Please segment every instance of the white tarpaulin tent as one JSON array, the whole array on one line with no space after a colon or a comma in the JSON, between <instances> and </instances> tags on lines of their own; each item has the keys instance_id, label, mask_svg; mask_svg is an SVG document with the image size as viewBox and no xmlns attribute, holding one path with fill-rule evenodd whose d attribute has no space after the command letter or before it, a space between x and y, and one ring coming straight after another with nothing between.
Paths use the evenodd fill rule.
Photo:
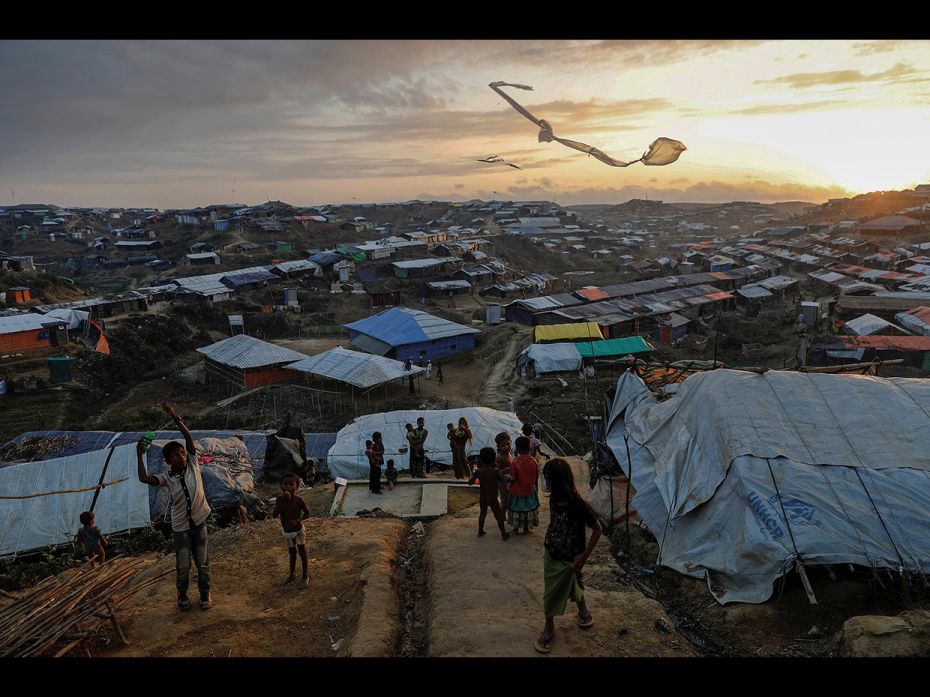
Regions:
<instances>
[{"instance_id":1,"label":"white tarpaulin tent","mask_svg":"<svg viewBox=\"0 0 930 697\"><path fill-rule=\"evenodd\" d=\"M706 579L711 592L720 602L763 602L771 596L773 582L800 562L807 564L848 563L920 573L930 568L930 460L927 455L930 438L930 380L906 379L770 371L764 374L717 369L688 377L674 397L659 403L639 378L627 372L620 378L608 422L607 443L637 492L631 503L660 542L660 563L686 574ZM624 434L629 434L630 459L624 445Z\"/></svg>"},{"instance_id":2,"label":"white tarpaulin tent","mask_svg":"<svg viewBox=\"0 0 930 697\"><path fill-rule=\"evenodd\" d=\"M442 410L419 410L397 411L361 416L338 432L335 444L330 449L327 460L332 476L353 479L367 478L369 470L365 449L365 440L370 439L374 432L381 432L385 449L385 461L394 458L398 469L405 469L409 466L408 453L401 453L400 448L407 446L405 423L412 423L415 427L417 418L423 417L429 434L425 446L426 456L435 463L452 465L452 455L447 437L447 423L456 425L461 417L466 417L473 435L472 443L466 445L466 454L476 453L483 447L494 447L494 437L501 432L509 432L514 440L519 435L522 424L515 414L481 407Z\"/></svg>"},{"instance_id":3,"label":"white tarpaulin tent","mask_svg":"<svg viewBox=\"0 0 930 697\"><path fill-rule=\"evenodd\" d=\"M0 496L30 496L24 499L0 499L0 555L26 551L66 543L73 540L80 526L79 515L90 508L95 493L93 489L77 493L62 493L37 497L33 494L97 487L110 450L104 449L50 460L28 463L0 468ZM101 489L94 509L95 523L105 535L145 526L150 521L149 486L138 482L135 449L135 444L114 447L104 477L104 483L128 477L126 480Z\"/></svg>"},{"instance_id":4,"label":"white tarpaulin tent","mask_svg":"<svg viewBox=\"0 0 930 697\"><path fill-rule=\"evenodd\" d=\"M531 344L525 351L527 358L534 361L535 373L540 374L555 372L579 371L583 362L581 356L574 344L568 343L554 343L552 344Z\"/></svg>"}]
</instances>

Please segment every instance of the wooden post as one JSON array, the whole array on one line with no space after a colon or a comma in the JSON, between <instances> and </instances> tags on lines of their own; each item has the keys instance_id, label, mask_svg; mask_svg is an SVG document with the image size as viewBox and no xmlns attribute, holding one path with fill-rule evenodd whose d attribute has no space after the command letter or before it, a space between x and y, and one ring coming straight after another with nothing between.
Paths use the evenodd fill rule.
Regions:
<instances>
[{"instance_id":1,"label":"wooden post","mask_svg":"<svg viewBox=\"0 0 930 697\"><path fill-rule=\"evenodd\" d=\"M816 605L817 601L803 565L799 559L796 559L796 569L801 578L802 582L810 604Z\"/></svg>"}]
</instances>

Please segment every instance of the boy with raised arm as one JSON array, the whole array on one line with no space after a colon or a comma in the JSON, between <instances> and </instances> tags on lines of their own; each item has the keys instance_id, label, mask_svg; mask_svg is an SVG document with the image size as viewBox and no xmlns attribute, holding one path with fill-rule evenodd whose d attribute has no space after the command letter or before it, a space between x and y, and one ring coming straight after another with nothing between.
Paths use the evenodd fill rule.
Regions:
<instances>
[{"instance_id":1,"label":"boy with raised arm","mask_svg":"<svg viewBox=\"0 0 930 697\"><path fill-rule=\"evenodd\" d=\"M141 439L137 447L138 480L149 485L166 487L172 499L171 514L173 537L176 555L176 583L179 609L189 610L191 605L188 595L190 569L192 558L197 568L201 610L209 609L213 605L210 594L210 583L207 520L211 512L204 493L204 487L193 438L190 431L169 403L162 403L162 407L184 437L184 445L176 441L169 442L162 449L164 459L169 468L167 473L152 476L147 473L143 459L146 446Z\"/></svg>"}]
</instances>

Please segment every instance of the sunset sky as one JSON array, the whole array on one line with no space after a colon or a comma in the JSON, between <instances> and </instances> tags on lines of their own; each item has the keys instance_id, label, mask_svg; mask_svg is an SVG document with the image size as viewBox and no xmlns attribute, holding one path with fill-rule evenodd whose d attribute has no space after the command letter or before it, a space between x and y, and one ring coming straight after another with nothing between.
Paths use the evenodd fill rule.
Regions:
<instances>
[{"instance_id":1,"label":"sunset sky","mask_svg":"<svg viewBox=\"0 0 930 697\"><path fill-rule=\"evenodd\" d=\"M550 199L564 204L611 203L646 197L676 202L824 200L874 190L907 188L930 181L930 42L924 41L331 41L94 41L1 41L0 52L0 206L15 202L86 206L184 207L236 201L251 205L275 198L296 204L473 198ZM660 135L683 141L688 149L676 163L663 167L613 168L557 143L537 143L537 128L486 86L497 80L533 85L534 92L507 90L514 98L551 125L556 135L588 143L619 159L636 159ZM497 154L524 170L474 161Z\"/></svg>"}]
</instances>

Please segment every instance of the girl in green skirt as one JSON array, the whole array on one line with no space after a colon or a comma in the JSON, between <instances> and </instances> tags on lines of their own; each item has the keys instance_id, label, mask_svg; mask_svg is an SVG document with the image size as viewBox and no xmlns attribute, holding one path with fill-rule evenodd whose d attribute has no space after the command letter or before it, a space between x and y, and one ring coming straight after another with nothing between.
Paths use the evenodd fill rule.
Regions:
<instances>
[{"instance_id":1,"label":"girl in green skirt","mask_svg":"<svg viewBox=\"0 0 930 697\"><path fill-rule=\"evenodd\" d=\"M543 470L544 490L550 491L550 520L544 544L544 602L545 626L535 643L535 649L541 653L549 653L554 639L554 616L564 614L568 600L572 600L578 607L578 625L582 628L592 627L594 620L584 601L584 587L581 571L593 550L602 533L602 527L594 512L577 492L571 467L565 459L558 458L548 461ZM586 527L592 529L592 535L586 544Z\"/></svg>"}]
</instances>

